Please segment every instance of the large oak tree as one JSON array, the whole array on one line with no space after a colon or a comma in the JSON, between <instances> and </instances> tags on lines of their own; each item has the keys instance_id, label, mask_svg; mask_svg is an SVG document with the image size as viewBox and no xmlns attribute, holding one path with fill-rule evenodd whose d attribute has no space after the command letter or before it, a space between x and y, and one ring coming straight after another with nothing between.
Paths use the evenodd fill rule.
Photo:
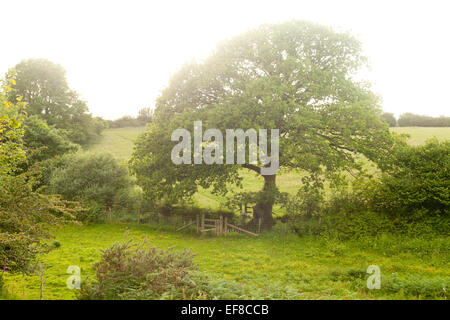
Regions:
<instances>
[{"instance_id":1,"label":"large oak tree","mask_svg":"<svg viewBox=\"0 0 450 320\"><path fill-rule=\"evenodd\" d=\"M361 54L361 43L347 33L338 33L327 27L303 21L293 21L281 24L268 24L221 43L212 55L200 63L192 62L185 65L172 78L157 102L154 121L138 140L131 162L131 167L147 195L156 199L167 197L175 200L192 196L197 190L198 186L211 187L217 192L226 192L228 183L239 183L241 167L260 174L262 165L258 164L230 165L176 165L171 162L171 150L176 143L171 141L171 132L178 128L193 129L193 120L203 120L203 128L231 129L280 129L280 167L284 170L298 170L314 178L358 167L356 154L363 154L371 160L377 160L389 149L390 139L388 127L382 119L378 99L365 84L354 80L355 73L364 65L366 60ZM266 226L272 225L272 208L276 191L276 175L264 175L264 186L255 209L255 214L263 218Z\"/></svg>"}]
</instances>

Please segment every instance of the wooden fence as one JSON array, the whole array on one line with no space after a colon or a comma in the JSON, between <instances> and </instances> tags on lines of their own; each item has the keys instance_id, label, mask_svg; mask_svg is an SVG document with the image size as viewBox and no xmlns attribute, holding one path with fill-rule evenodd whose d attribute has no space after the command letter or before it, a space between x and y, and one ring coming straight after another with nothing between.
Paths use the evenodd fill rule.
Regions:
<instances>
[{"instance_id":1,"label":"wooden fence","mask_svg":"<svg viewBox=\"0 0 450 320\"><path fill-rule=\"evenodd\" d=\"M203 233L212 232L219 236L225 236L232 232L244 233L253 236L257 237L259 234L244 229L240 227L228 223L228 218L222 215L217 219L213 219L205 218L204 213L201 216L197 215L194 221L192 219L182 226L176 229L177 232L185 229L191 226L196 225L196 233ZM261 224L261 220L259 220L258 233L260 232Z\"/></svg>"}]
</instances>

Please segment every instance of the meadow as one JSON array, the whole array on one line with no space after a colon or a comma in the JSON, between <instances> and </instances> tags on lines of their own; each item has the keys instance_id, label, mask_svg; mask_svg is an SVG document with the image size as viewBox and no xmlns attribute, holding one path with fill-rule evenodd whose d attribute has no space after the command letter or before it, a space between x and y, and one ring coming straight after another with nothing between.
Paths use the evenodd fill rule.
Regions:
<instances>
[{"instance_id":1,"label":"meadow","mask_svg":"<svg viewBox=\"0 0 450 320\"><path fill-rule=\"evenodd\" d=\"M302 237L288 232L282 224L276 225L272 231L261 234L257 239L235 233L225 237L200 236L190 231L176 233L171 226L123 224L73 225L54 230L55 239L49 241L55 249L41 258L48 268L45 275L44 299L75 299L75 291L66 288L66 281L69 276L66 271L70 265L80 266L83 279L93 275L92 266L100 258L101 250L116 242L131 238L137 240L147 239L151 244L164 249L174 246L176 250L191 248L197 255L195 260L200 270L211 276L235 281L240 284L263 288L269 293L288 288L294 299L447 299L450 279L449 246L448 238L442 237L405 238L389 235L352 241L338 241L333 239ZM106 129L99 142L90 148L89 152L108 152L125 161L132 152L134 140L143 128ZM24 299L38 299L40 288L39 276L6 275L4 276L9 298ZM450 128L394 128L395 132L410 133L410 144L419 144L433 136L442 139L450 139ZM382 280L380 290L369 290L366 286L368 265L377 265L381 268ZM298 186L298 174L289 173L280 175L278 182L282 191L294 192ZM202 189L196 197L197 202L203 206L216 206L223 200ZM247 172L247 178L243 188L257 190L262 182Z\"/></svg>"},{"instance_id":2,"label":"meadow","mask_svg":"<svg viewBox=\"0 0 450 320\"><path fill-rule=\"evenodd\" d=\"M55 232L55 240L61 245L42 258L48 267L45 278L44 299L75 299L75 291L66 288L66 282L69 275L65 272L70 265L80 266L82 278L92 276L92 264L99 260L101 249L109 246L115 242L131 238L137 240L147 239L152 245L166 249L173 246L177 250L190 247L197 256L195 260L201 270L211 276L235 281L243 285L249 285L275 292L281 288L290 290L295 298L302 299L379 299L448 298L443 288L449 284L448 247L448 239L440 238L431 240L409 239L401 239L385 237L375 240L342 242L333 240L302 237L292 234L284 234L283 230L274 230L255 239L239 234L235 234L225 237L199 236L191 232L176 233L168 226L109 224L102 225L70 226ZM24 277L7 275L7 289L16 298L39 299L40 282L38 276ZM382 277L382 288L378 290L368 290L366 286L367 270L368 265L379 265Z\"/></svg>"}]
</instances>

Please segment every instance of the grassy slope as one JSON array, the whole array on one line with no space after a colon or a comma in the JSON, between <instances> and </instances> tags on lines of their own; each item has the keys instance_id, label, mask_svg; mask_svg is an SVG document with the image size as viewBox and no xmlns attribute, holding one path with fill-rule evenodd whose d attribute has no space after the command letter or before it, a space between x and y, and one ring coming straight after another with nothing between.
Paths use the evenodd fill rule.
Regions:
<instances>
[{"instance_id":1,"label":"grassy slope","mask_svg":"<svg viewBox=\"0 0 450 320\"><path fill-rule=\"evenodd\" d=\"M371 264L379 265L384 276L396 275L401 278L418 277L422 279L449 278L450 268L444 263L448 257L448 239L435 239L428 241L409 239L398 241L382 238L369 244L348 242L342 243L287 235L265 234L256 239L239 236L233 236L227 239L202 237L184 233L175 233L170 230L160 230L147 226L128 226L134 239L148 238L152 244L165 248L174 245L178 248L191 247L195 253L199 254L196 260L202 270L212 274L245 283L261 285L278 283L283 286L289 285L302 294L302 298L329 298L358 299L373 298L412 298L410 293L390 293L385 290L366 292L363 279L343 279L337 281L333 275L340 271L346 272L353 269L364 270ZM74 297L74 292L66 288L65 283L68 276L65 271L69 265L79 265L82 269L82 275L86 276L92 273L91 266L100 256L99 249L104 248L116 241L123 240L125 225L98 225L96 226L71 226L55 232L56 238L61 244L60 248L54 250L44 257L44 261L51 266L47 273L44 297L48 299L70 299ZM132 142L144 128L124 128L105 131L99 144L92 147L93 152L109 152L124 160L128 158L132 151ZM6 275L7 285L10 291L19 298L35 299L39 297L39 279L35 276L25 278L25 295L22 295L22 283L21 276ZM445 140L450 138L450 128L396 128L395 131L412 133L410 143L421 143L432 135ZM280 175L278 182L282 190L294 192L298 184L298 176L293 173ZM217 198L204 190L197 195L200 203L213 206L217 204ZM257 190L262 182L250 173L246 173L248 178L244 184L245 188Z\"/></svg>"},{"instance_id":2,"label":"grassy slope","mask_svg":"<svg viewBox=\"0 0 450 320\"><path fill-rule=\"evenodd\" d=\"M145 127L132 127L128 128L107 129L103 131L102 135L98 142L89 148L89 151L94 152L105 153L109 153L113 155L120 160L128 160L132 153L134 145L134 141L138 136L141 133L145 130Z\"/></svg>"}]
</instances>

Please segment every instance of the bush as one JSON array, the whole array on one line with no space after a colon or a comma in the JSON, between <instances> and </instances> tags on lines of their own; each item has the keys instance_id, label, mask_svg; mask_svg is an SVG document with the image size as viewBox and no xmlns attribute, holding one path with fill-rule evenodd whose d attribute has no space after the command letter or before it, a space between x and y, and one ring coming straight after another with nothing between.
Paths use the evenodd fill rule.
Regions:
<instances>
[{"instance_id":1,"label":"bush","mask_svg":"<svg viewBox=\"0 0 450 320\"><path fill-rule=\"evenodd\" d=\"M98 263L94 264L95 280L91 282L83 281L81 289L76 297L81 300L112 300L187 299L197 300L214 299L295 299L299 297L299 293L288 287L273 284L269 284L262 288L223 279L218 279L206 276L196 268L193 262L194 255L189 249L181 252L176 252L171 248L163 250L151 246L145 241L139 244L134 244L130 241L123 243L116 243L102 253L101 259Z\"/></svg>"},{"instance_id":2,"label":"bush","mask_svg":"<svg viewBox=\"0 0 450 320\"><path fill-rule=\"evenodd\" d=\"M51 173L49 191L56 194L61 194L65 199L83 201L90 204L94 203L102 206L104 210L110 211L117 200L120 192L125 189L130 185L128 173L126 168L119 165L115 159L110 154L75 154L64 157L62 164Z\"/></svg>"},{"instance_id":3,"label":"bush","mask_svg":"<svg viewBox=\"0 0 450 320\"><path fill-rule=\"evenodd\" d=\"M397 214L402 213L408 213L415 210L423 209L427 209L431 212L439 212L448 214L450 206L450 140L443 142L434 139L427 141L426 145L416 147L406 146L394 150L394 161L393 165L382 177L374 199L374 205L381 210L393 212Z\"/></svg>"},{"instance_id":4,"label":"bush","mask_svg":"<svg viewBox=\"0 0 450 320\"><path fill-rule=\"evenodd\" d=\"M193 299L200 298L206 293L202 290L206 280L198 274L193 262L194 255L189 251L177 252L170 250L161 250L144 242L138 246L130 241L124 243L117 243L104 251L100 261L94 265L97 281L89 284L83 284L78 299L85 299Z\"/></svg>"}]
</instances>

